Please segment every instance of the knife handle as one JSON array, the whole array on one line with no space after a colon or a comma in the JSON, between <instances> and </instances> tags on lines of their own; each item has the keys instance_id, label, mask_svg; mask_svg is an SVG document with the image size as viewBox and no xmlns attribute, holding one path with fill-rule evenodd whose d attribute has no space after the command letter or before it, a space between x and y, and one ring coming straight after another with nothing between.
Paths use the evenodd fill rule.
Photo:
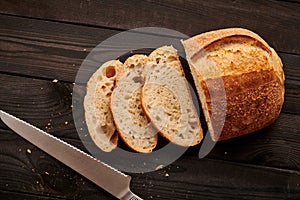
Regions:
<instances>
[{"instance_id":1,"label":"knife handle","mask_svg":"<svg viewBox=\"0 0 300 200\"><path fill-rule=\"evenodd\" d=\"M130 191L125 195L125 196L120 199L121 200L143 200L143 199L139 197Z\"/></svg>"}]
</instances>

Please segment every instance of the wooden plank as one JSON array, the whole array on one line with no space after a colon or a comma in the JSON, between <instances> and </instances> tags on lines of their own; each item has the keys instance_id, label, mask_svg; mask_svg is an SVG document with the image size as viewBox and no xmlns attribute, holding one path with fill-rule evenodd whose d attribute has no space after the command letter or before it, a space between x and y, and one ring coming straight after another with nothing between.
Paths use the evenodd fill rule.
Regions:
<instances>
[{"instance_id":1,"label":"wooden plank","mask_svg":"<svg viewBox=\"0 0 300 200\"><path fill-rule=\"evenodd\" d=\"M219 142L208 156L210 158L233 161L234 160L242 163L257 164L264 166L271 166L281 168L300 170L300 150L298 147L300 143L298 125L299 127L300 120L299 115L282 114L282 113L277 121L272 125L254 133L226 141ZM289 130L295 130L293 133Z\"/></svg>"},{"instance_id":2,"label":"wooden plank","mask_svg":"<svg viewBox=\"0 0 300 200\"><path fill-rule=\"evenodd\" d=\"M104 40L115 34L120 32L101 28L86 27L75 25L71 25L52 22L29 19L0 15L0 21L3 21L0 25L0 72L10 73L29 76L73 82L80 65L88 54L93 48ZM283 61L287 84L292 85L296 85L299 89L300 81L299 72L300 55L296 55L283 53L278 53ZM117 46L109 46L108 51L119 48Z\"/></svg>"},{"instance_id":3,"label":"wooden plank","mask_svg":"<svg viewBox=\"0 0 300 200\"><path fill-rule=\"evenodd\" d=\"M44 0L25 0L20 2L15 0L5 0L0 2L0 12L7 14L76 23L126 29L149 26L156 27L164 27L176 30L191 36L207 31L227 27L242 27L250 29L258 33L278 50L291 53L300 53L298 44L300 21L300 5L296 3L276 1L244 1L240 0L236 1L215 0L209 1L204 0L200 1L184 1L178 0L156 1L153 0L143 1L136 0L128 2L119 0L111 2L99 1L68 0L62 1L56 0L51 2Z\"/></svg>"},{"instance_id":4,"label":"wooden plank","mask_svg":"<svg viewBox=\"0 0 300 200\"><path fill-rule=\"evenodd\" d=\"M58 82L57 84L50 81L7 75L0 75L0 82L5 84L0 84L0 108L15 115L56 136L65 139L70 139L76 146L83 147L76 132L72 114L71 101L72 84ZM300 114L286 114L294 111L292 109L299 111L299 104L296 108L297 99L299 99L299 90L295 90L298 97L292 97L286 101L284 109L277 121L269 127L255 133L246 136L223 142L219 142L209 156L213 158L238 162L300 170L300 150L298 132L298 125L300 121ZM190 149L187 154L198 157L199 145ZM84 124L83 129L80 133L86 134ZM0 127L7 129L1 122ZM287 96L289 96L289 89L287 89Z\"/></svg>"},{"instance_id":5,"label":"wooden plank","mask_svg":"<svg viewBox=\"0 0 300 200\"><path fill-rule=\"evenodd\" d=\"M142 174L132 174L132 190L141 196L145 199L200 199L204 197L207 199L239 199L242 195L244 199L296 199L300 197L300 172L298 171L269 168L208 159L198 159L194 157L183 156L173 164L161 170L154 172ZM1 136L0 145L0 190L15 192L24 192L32 194L70 199L95 199L96 197L102 199L113 199L110 195L87 180L30 144L12 132L0 129Z\"/></svg>"},{"instance_id":6,"label":"wooden plank","mask_svg":"<svg viewBox=\"0 0 300 200\"><path fill-rule=\"evenodd\" d=\"M117 31L95 28L71 25L27 19L22 19L14 17L0 16L0 51L1 49L0 58L0 71L4 72L13 73L38 77L63 80L73 82L75 78L78 69L84 59L92 48L105 39L117 33Z\"/></svg>"},{"instance_id":7,"label":"wooden plank","mask_svg":"<svg viewBox=\"0 0 300 200\"><path fill-rule=\"evenodd\" d=\"M4 191L0 190L0 197L1 199L10 200L61 200L66 198L50 197L51 196L36 195L25 193L16 192Z\"/></svg>"}]
</instances>

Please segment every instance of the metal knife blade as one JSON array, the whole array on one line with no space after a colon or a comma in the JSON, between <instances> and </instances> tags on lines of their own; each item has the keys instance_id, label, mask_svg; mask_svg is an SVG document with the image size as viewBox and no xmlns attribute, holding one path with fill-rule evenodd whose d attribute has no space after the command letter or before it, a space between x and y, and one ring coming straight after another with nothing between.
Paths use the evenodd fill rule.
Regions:
<instances>
[{"instance_id":1,"label":"metal knife blade","mask_svg":"<svg viewBox=\"0 0 300 200\"><path fill-rule=\"evenodd\" d=\"M88 154L73 146L43 131L24 121L1 110L0 111L1 119L5 124L18 134L39 148L63 163L87 178L116 197L122 200L142 200L141 198L131 192L129 187L130 183L131 177L113 168Z\"/></svg>"}]
</instances>

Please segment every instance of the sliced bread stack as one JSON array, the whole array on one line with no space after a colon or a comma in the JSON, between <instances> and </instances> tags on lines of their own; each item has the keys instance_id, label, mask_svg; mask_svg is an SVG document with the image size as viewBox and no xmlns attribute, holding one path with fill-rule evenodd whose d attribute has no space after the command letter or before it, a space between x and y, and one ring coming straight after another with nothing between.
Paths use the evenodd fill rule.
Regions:
<instances>
[{"instance_id":1,"label":"sliced bread stack","mask_svg":"<svg viewBox=\"0 0 300 200\"><path fill-rule=\"evenodd\" d=\"M90 79L87 86L87 93L84 101L85 115L87 124L91 137L98 147L104 151L108 152L115 149L119 135L129 147L137 152L146 153L152 152L156 146L158 141L157 133L159 133L168 140L178 145L185 146L192 146L198 144L203 138L202 131L197 113L194 107L188 85L180 62L176 51L173 47L165 46L154 50L148 57L145 55L134 55L128 58L123 65L120 61L110 61L102 65L93 75Z\"/></svg>"}]
</instances>

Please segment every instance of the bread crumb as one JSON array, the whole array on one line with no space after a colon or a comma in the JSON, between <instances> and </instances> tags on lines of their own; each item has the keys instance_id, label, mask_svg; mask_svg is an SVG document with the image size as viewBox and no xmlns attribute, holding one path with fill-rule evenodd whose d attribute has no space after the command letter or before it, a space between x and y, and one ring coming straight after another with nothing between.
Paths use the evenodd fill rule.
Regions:
<instances>
[{"instance_id":1,"label":"bread crumb","mask_svg":"<svg viewBox=\"0 0 300 200\"><path fill-rule=\"evenodd\" d=\"M59 81L56 79L55 79L51 82L56 83Z\"/></svg>"},{"instance_id":2,"label":"bread crumb","mask_svg":"<svg viewBox=\"0 0 300 200\"><path fill-rule=\"evenodd\" d=\"M169 177L169 174L167 173L166 172L165 177Z\"/></svg>"},{"instance_id":3,"label":"bread crumb","mask_svg":"<svg viewBox=\"0 0 300 200\"><path fill-rule=\"evenodd\" d=\"M45 174L48 175L50 174L46 171Z\"/></svg>"},{"instance_id":4,"label":"bread crumb","mask_svg":"<svg viewBox=\"0 0 300 200\"><path fill-rule=\"evenodd\" d=\"M31 154L31 150L29 149L25 150L27 151L27 153Z\"/></svg>"},{"instance_id":5,"label":"bread crumb","mask_svg":"<svg viewBox=\"0 0 300 200\"><path fill-rule=\"evenodd\" d=\"M163 168L165 166L161 165L158 165L155 169L155 170L159 170Z\"/></svg>"},{"instance_id":6,"label":"bread crumb","mask_svg":"<svg viewBox=\"0 0 300 200\"><path fill-rule=\"evenodd\" d=\"M225 150L224 154L227 155L227 152Z\"/></svg>"},{"instance_id":7,"label":"bread crumb","mask_svg":"<svg viewBox=\"0 0 300 200\"><path fill-rule=\"evenodd\" d=\"M10 185L8 184L4 185L7 187Z\"/></svg>"},{"instance_id":8,"label":"bread crumb","mask_svg":"<svg viewBox=\"0 0 300 200\"><path fill-rule=\"evenodd\" d=\"M68 121L65 121L65 125L69 124L68 123Z\"/></svg>"},{"instance_id":9,"label":"bread crumb","mask_svg":"<svg viewBox=\"0 0 300 200\"><path fill-rule=\"evenodd\" d=\"M35 172L35 169L33 168L30 170L33 172Z\"/></svg>"},{"instance_id":10,"label":"bread crumb","mask_svg":"<svg viewBox=\"0 0 300 200\"><path fill-rule=\"evenodd\" d=\"M23 150L20 148L17 150L20 152Z\"/></svg>"},{"instance_id":11,"label":"bread crumb","mask_svg":"<svg viewBox=\"0 0 300 200\"><path fill-rule=\"evenodd\" d=\"M49 122L46 124L49 126L52 124Z\"/></svg>"},{"instance_id":12,"label":"bread crumb","mask_svg":"<svg viewBox=\"0 0 300 200\"><path fill-rule=\"evenodd\" d=\"M85 53L86 49L86 48L84 48L83 50Z\"/></svg>"}]
</instances>

